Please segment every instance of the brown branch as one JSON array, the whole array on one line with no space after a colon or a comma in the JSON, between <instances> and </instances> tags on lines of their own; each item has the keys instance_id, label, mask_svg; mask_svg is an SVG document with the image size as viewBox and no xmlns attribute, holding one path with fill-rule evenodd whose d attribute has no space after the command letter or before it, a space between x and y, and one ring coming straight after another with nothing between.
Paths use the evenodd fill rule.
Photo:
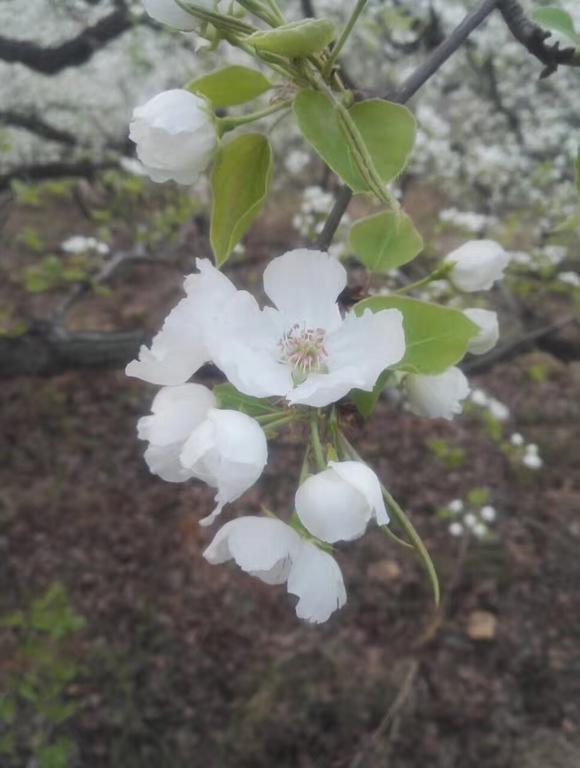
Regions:
<instances>
[{"instance_id":1,"label":"brown branch","mask_svg":"<svg viewBox=\"0 0 580 768\"><path fill-rule=\"evenodd\" d=\"M77 142L75 135L65 130L56 127L48 123L37 115L18 112L10 110L0 110L0 124L10 127L26 130L42 138L63 144L67 146L74 146Z\"/></svg>"},{"instance_id":2,"label":"brown branch","mask_svg":"<svg viewBox=\"0 0 580 768\"><path fill-rule=\"evenodd\" d=\"M573 47L561 49L558 42L549 45L546 41L552 34L533 22L526 15L519 0L497 0L497 7L514 38L519 42L535 57L545 66L540 77L545 78L556 72L559 66L580 66L580 56Z\"/></svg>"},{"instance_id":3,"label":"brown branch","mask_svg":"<svg viewBox=\"0 0 580 768\"><path fill-rule=\"evenodd\" d=\"M53 75L69 67L84 64L99 50L131 28L133 22L126 7L120 7L91 26L84 29L78 36L58 45L45 47L29 41L22 41L0 36L0 60L10 63L19 63L35 71L45 75Z\"/></svg>"},{"instance_id":4,"label":"brown branch","mask_svg":"<svg viewBox=\"0 0 580 768\"><path fill-rule=\"evenodd\" d=\"M15 168L0 176L0 190L8 188L12 181L19 180L29 181L73 177L78 177L91 179L100 171L118 167L118 162L112 161L93 162L84 160L80 160L76 162L59 161L21 166Z\"/></svg>"}]
</instances>

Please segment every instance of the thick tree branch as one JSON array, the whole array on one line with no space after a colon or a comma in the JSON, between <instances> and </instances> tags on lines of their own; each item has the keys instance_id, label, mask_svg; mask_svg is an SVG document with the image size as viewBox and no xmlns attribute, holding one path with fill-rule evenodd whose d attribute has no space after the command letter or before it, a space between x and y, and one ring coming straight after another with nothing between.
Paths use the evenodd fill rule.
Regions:
<instances>
[{"instance_id":1,"label":"thick tree branch","mask_svg":"<svg viewBox=\"0 0 580 768\"><path fill-rule=\"evenodd\" d=\"M77 144L76 136L68 131L55 127L36 115L17 112L10 110L0 110L0 123L7 126L26 130L41 138L53 141L69 146Z\"/></svg>"},{"instance_id":2,"label":"thick tree branch","mask_svg":"<svg viewBox=\"0 0 580 768\"><path fill-rule=\"evenodd\" d=\"M513 36L534 56L545 66L540 77L545 78L554 73L560 65L580 67L580 56L576 52L575 48L567 48L561 49L558 42L549 45L546 41L552 34L531 21L526 15L518 0L497 0L497 7Z\"/></svg>"},{"instance_id":3,"label":"thick tree branch","mask_svg":"<svg viewBox=\"0 0 580 768\"><path fill-rule=\"evenodd\" d=\"M393 101L404 105L441 67L461 46L473 31L489 16L496 6L497 0L482 0L478 7L464 18L463 20L443 42L435 48L426 60L402 85L396 93L387 96ZM352 191L347 187L342 187L339 191L333 208L317 241L317 247L325 251L329 246L352 197Z\"/></svg>"},{"instance_id":4,"label":"thick tree branch","mask_svg":"<svg viewBox=\"0 0 580 768\"><path fill-rule=\"evenodd\" d=\"M10 186L11 182L15 180L35 181L70 177L93 178L99 171L118 167L118 162L112 160L99 162L94 162L81 160L76 162L57 162L41 163L18 167L0 176L0 191Z\"/></svg>"},{"instance_id":5,"label":"thick tree branch","mask_svg":"<svg viewBox=\"0 0 580 768\"><path fill-rule=\"evenodd\" d=\"M71 66L78 66L85 63L99 50L131 28L133 22L127 9L120 7L91 26L85 29L77 36L59 45L46 47L27 41L22 41L0 36L0 60L10 63L19 63L35 71L45 75L53 75Z\"/></svg>"}]
</instances>

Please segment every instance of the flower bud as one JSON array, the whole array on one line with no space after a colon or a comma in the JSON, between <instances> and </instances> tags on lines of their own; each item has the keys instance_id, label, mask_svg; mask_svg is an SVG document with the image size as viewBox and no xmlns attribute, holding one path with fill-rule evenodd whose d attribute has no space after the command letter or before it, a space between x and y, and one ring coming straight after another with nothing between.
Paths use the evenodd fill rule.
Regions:
<instances>
[{"instance_id":1,"label":"flower bud","mask_svg":"<svg viewBox=\"0 0 580 768\"><path fill-rule=\"evenodd\" d=\"M432 418L442 418L451 420L455 414L461 413L462 409L461 401L465 399L469 393L470 389L467 379L460 369L452 366L441 374L435 375L409 374L405 379L405 387L411 412L417 415Z\"/></svg>"},{"instance_id":2,"label":"flower bud","mask_svg":"<svg viewBox=\"0 0 580 768\"><path fill-rule=\"evenodd\" d=\"M214 118L208 103L204 98L182 89L175 89L160 93L134 110L129 136L137 144L137 156L142 163L148 176L155 182L173 180L181 184L193 184L210 162L217 146L218 138Z\"/></svg>"},{"instance_id":3,"label":"flower bud","mask_svg":"<svg viewBox=\"0 0 580 768\"><path fill-rule=\"evenodd\" d=\"M468 347L468 351L473 354L480 355L485 353L492 349L496 344L499 338L499 327L497 313L494 311L477 308L464 309L464 313L469 319L479 327L479 333L469 341Z\"/></svg>"},{"instance_id":4,"label":"flower bud","mask_svg":"<svg viewBox=\"0 0 580 768\"><path fill-rule=\"evenodd\" d=\"M374 472L363 463L355 461L329 462L329 468L308 478L298 489L295 500L295 508L300 520L307 530L322 541L333 543L340 540L349 541L359 538L363 535L371 518L375 518L378 525L386 525L390 521L385 507L379 481Z\"/></svg>"},{"instance_id":5,"label":"flower bud","mask_svg":"<svg viewBox=\"0 0 580 768\"><path fill-rule=\"evenodd\" d=\"M138 437L149 442L145 457L151 472L170 482L182 482L192 478L198 479L217 489L213 514L200 522L207 526L220 512L225 504L238 498L260 477L267 460L267 444L265 435L257 421L245 414L235 411L217 409L214 395L210 390L199 384L188 383L160 389L153 402L151 415L141 418L138 423Z\"/></svg>"},{"instance_id":6,"label":"flower bud","mask_svg":"<svg viewBox=\"0 0 580 768\"><path fill-rule=\"evenodd\" d=\"M450 253L445 259L445 263L450 265L449 279L457 289L467 292L472 292L490 289L495 282L503 277L503 273L509 262L509 257L500 244L491 240L474 240L466 243Z\"/></svg>"}]
</instances>

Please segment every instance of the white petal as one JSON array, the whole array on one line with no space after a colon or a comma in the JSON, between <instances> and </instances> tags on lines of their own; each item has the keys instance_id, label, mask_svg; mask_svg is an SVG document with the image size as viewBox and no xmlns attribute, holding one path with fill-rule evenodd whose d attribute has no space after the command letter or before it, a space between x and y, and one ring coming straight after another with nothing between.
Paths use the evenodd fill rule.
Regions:
<instances>
[{"instance_id":1,"label":"white petal","mask_svg":"<svg viewBox=\"0 0 580 768\"><path fill-rule=\"evenodd\" d=\"M469 383L461 370L456 367L451 367L441 374L433 375L408 375L405 379L405 388L407 392L410 408L414 414L431 418L443 418L449 420L462 411L462 402L468 395L470 391Z\"/></svg>"},{"instance_id":2,"label":"white petal","mask_svg":"<svg viewBox=\"0 0 580 768\"><path fill-rule=\"evenodd\" d=\"M245 414L235 411L213 409L208 414L207 418L190 436L185 442L180 458L183 465L197 477L217 489L216 500L216 507L210 516L200 521L204 525L208 525L219 515L224 505L238 498L258 480L267 461L267 442L263 430L255 420Z\"/></svg>"},{"instance_id":3,"label":"white petal","mask_svg":"<svg viewBox=\"0 0 580 768\"><path fill-rule=\"evenodd\" d=\"M336 302L339 295L346 285L346 271L337 259L320 250L296 249L270 261L264 273L264 290L276 307L288 318L289 322L303 324L307 328L321 328L327 331L334 330L340 323L340 313Z\"/></svg>"},{"instance_id":4,"label":"white petal","mask_svg":"<svg viewBox=\"0 0 580 768\"><path fill-rule=\"evenodd\" d=\"M332 556L317 547L308 541L302 540L300 550L293 555L287 588L289 593L297 596L299 600L296 606L296 615L300 618L313 623L324 623L334 611L342 607L346 602L346 594L342 574L338 565Z\"/></svg>"},{"instance_id":5,"label":"white petal","mask_svg":"<svg viewBox=\"0 0 580 768\"><path fill-rule=\"evenodd\" d=\"M360 317L351 312L337 329L326 338L325 347L328 354L326 361L328 372L311 374L306 381L294 389L288 398L290 403L298 403L318 407L323 407L344 397L351 389L356 388L368 391L372 390L379 376L386 368L399 362L405 354L405 340L401 313L396 308L373 313L368 309Z\"/></svg>"},{"instance_id":6,"label":"white petal","mask_svg":"<svg viewBox=\"0 0 580 768\"><path fill-rule=\"evenodd\" d=\"M192 477L192 473L181 464L179 457L181 450L181 443L167 446L159 446L151 445L146 449L144 457L150 471L164 480L168 482L184 482Z\"/></svg>"},{"instance_id":7,"label":"white petal","mask_svg":"<svg viewBox=\"0 0 580 768\"><path fill-rule=\"evenodd\" d=\"M490 289L494 282L502 278L505 269L509 263L510 258L499 243L492 240L474 240L463 244L445 257L445 262L453 265L450 277L453 284L462 291L471 292Z\"/></svg>"},{"instance_id":8,"label":"white petal","mask_svg":"<svg viewBox=\"0 0 580 768\"><path fill-rule=\"evenodd\" d=\"M138 435L140 439L147 440L155 445L165 446L186 440L190 434L207 416L209 410L215 407L215 397L209 389L201 385L192 383L173 387L165 387L160 390L154 399L151 407L152 415L141 418L138 423Z\"/></svg>"},{"instance_id":9,"label":"white petal","mask_svg":"<svg viewBox=\"0 0 580 768\"><path fill-rule=\"evenodd\" d=\"M242 570L255 576L268 583L284 583L290 570L292 554L300 547L300 537L292 528L279 520L254 516L245 516L227 523L219 530L211 543L203 553L204 559L213 564L219 564L233 559Z\"/></svg>"},{"instance_id":10,"label":"white petal","mask_svg":"<svg viewBox=\"0 0 580 768\"><path fill-rule=\"evenodd\" d=\"M283 396L293 387L290 369L279 361L279 319L274 311L261 311L255 299L249 293L240 291L224 309L220 322L215 324L210 336L209 344L214 362L239 391L255 397Z\"/></svg>"},{"instance_id":11,"label":"white petal","mask_svg":"<svg viewBox=\"0 0 580 768\"><path fill-rule=\"evenodd\" d=\"M494 311L477 308L464 309L464 314L474 323L480 328L479 333L469 341L468 350L473 354L484 354L493 348L496 344L499 338L499 327L497 313Z\"/></svg>"},{"instance_id":12,"label":"white petal","mask_svg":"<svg viewBox=\"0 0 580 768\"><path fill-rule=\"evenodd\" d=\"M208 260L198 260L197 265L200 271L187 277L184 284L187 296L176 305L165 320L162 329L154 338L150 349L142 345L139 355L139 359L131 362L126 368L126 374L159 385L176 385L184 383L204 364L212 358L208 346L208 330L214 331L226 303L238 294L233 284L213 267Z\"/></svg>"},{"instance_id":13,"label":"white petal","mask_svg":"<svg viewBox=\"0 0 580 768\"><path fill-rule=\"evenodd\" d=\"M374 471L364 463L357 461L348 461L336 462L330 461L329 465L341 478L355 488L363 495L374 514L378 525L386 525L389 521L389 516L386 509L379 480Z\"/></svg>"},{"instance_id":14,"label":"white petal","mask_svg":"<svg viewBox=\"0 0 580 768\"><path fill-rule=\"evenodd\" d=\"M358 489L343 479L332 469L328 469L306 479L304 483L299 487L295 497L295 506L298 517L309 532L322 541L333 543L340 540L351 541L362 536L372 515L372 510L365 497Z\"/></svg>"}]
</instances>

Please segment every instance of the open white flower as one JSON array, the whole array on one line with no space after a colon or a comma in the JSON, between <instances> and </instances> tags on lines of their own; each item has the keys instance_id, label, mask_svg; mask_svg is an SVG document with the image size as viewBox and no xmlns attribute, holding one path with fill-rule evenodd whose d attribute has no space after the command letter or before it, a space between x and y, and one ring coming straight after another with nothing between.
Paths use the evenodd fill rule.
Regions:
<instances>
[{"instance_id":1,"label":"open white flower","mask_svg":"<svg viewBox=\"0 0 580 768\"><path fill-rule=\"evenodd\" d=\"M388 525L389 517L385 507L379 481L375 473L362 462L352 461L330 462L328 469L307 478L297 491L295 499L296 512L302 523L314 536L323 541L333 543L340 540L349 541L359 538L365 533L369 521L374 518L378 525Z\"/></svg>"},{"instance_id":2,"label":"open white flower","mask_svg":"<svg viewBox=\"0 0 580 768\"><path fill-rule=\"evenodd\" d=\"M477 335L470 340L468 346L468 351L473 354L480 355L485 353L492 349L496 344L499 338L499 327L497 313L494 311L478 308L470 308L464 310L464 314L474 323L479 327L479 331Z\"/></svg>"},{"instance_id":3,"label":"open white flower","mask_svg":"<svg viewBox=\"0 0 580 768\"><path fill-rule=\"evenodd\" d=\"M268 307L261 310L251 295L242 291L225 307L219 323L214 324L210 345L214 361L237 390L256 397L285 396L290 403L323 407L343 397L353 388L371 391L383 369L399 362L406 351L401 312L393 308L374 313L367 311L359 317L352 313L343 319L336 301L346 284L346 270L336 259L321 251L299 249L287 253L271 261L264 273L264 289L276 308Z\"/></svg>"},{"instance_id":4,"label":"open white flower","mask_svg":"<svg viewBox=\"0 0 580 768\"><path fill-rule=\"evenodd\" d=\"M181 482L195 477L217 489L216 506L212 514L200 521L205 525L211 523L220 512L225 504L238 498L260 477L267 460L267 440L258 422L245 414L235 411L217 409L215 398L210 390L200 384L184 384L179 386L162 388L153 401L151 415L141 418L138 423L138 437L150 443L144 455L151 472L170 482Z\"/></svg>"},{"instance_id":5,"label":"open white flower","mask_svg":"<svg viewBox=\"0 0 580 768\"><path fill-rule=\"evenodd\" d=\"M154 338L150 349L145 346L141 347L138 360L133 361L126 366L126 374L157 385L173 385L185 383L200 367L212 358L207 342L207 329L218 322L225 303L235 296L236 290L232 283L206 259L197 259L197 265L200 272L187 276L184 286L187 296L179 302L167 317L160 332Z\"/></svg>"},{"instance_id":6,"label":"open white flower","mask_svg":"<svg viewBox=\"0 0 580 768\"><path fill-rule=\"evenodd\" d=\"M411 374L406 377L404 382L410 410L417 415L432 418L443 418L449 420L462 411L462 401L468 396L470 389L467 379L461 370L456 367L451 367L442 373L434 375Z\"/></svg>"},{"instance_id":7,"label":"open white flower","mask_svg":"<svg viewBox=\"0 0 580 768\"><path fill-rule=\"evenodd\" d=\"M465 243L447 256L444 261L452 266L449 276L450 281L459 289L466 292L472 292L490 289L495 282L503 277L503 273L509 262L510 258L499 243L492 240L474 240Z\"/></svg>"},{"instance_id":8,"label":"open white flower","mask_svg":"<svg viewBox=\"0 0 580 768\"><path fill-rule=\"evenodd\" d=\"M143 164L148 176L155 182L164 182L171 179L181 184L193 184L209 163L217 146L218 139L214 117L209 104L205 99L184 89L174 89L159 93L143 105L135 108L130 126L129 138L137 144L137 156Z\"/></svg>"},{"instance_id":9,"label":"open white flower","mask_svg":"<svg viewBox=\"0 0 580 768\"><path fill-rule=\"evenodd\" d=\"M333 557L299 535L295 530L280 520L253 516L245 516L227 523L221 528L203 554L206 560L213 564L220 564L233 559L242 570L269 584L281 584L287 582L287 591L299 598L295 609L298 617L314 623L324 623L334 611L342 607L346 601L346 593L340 568Z\"/></svg>"}]
</instances>

